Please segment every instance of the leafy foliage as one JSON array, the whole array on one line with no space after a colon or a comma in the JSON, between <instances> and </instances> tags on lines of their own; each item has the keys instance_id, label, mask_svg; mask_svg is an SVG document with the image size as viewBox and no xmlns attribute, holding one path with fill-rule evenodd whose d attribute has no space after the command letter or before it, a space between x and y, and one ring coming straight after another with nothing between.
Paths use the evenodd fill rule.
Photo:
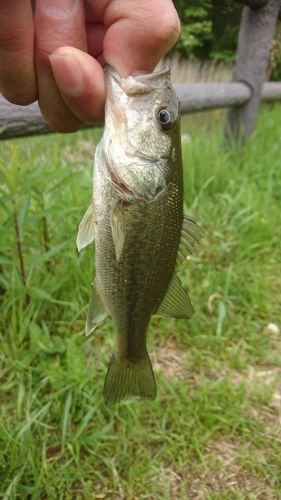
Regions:
<instances>
[{"instance_id":1,"label":"leafy foliage","mask_svg":"<svg viewBox=\"0 0 281 500\"><path fill-rule=\"evenodd\" d=\"M195 2L187 4L184 0L178 0L176 4L181 19L182 25L181 33L178 41L176 47L183 55L188 56L197 52L198 52L198 49L203 49L207 42L211 41L212 37L212 23L209 17L209 13L211 6L211 2L208 0L203 0L199 2Z\"/></svg>"},{"instance_id":2,"label":"leafy foliage","mask_svg":"<svg viewBox=\"0 0 281 500\"><path fill-rule=\"evenodd\" d=\"M234 60L235 56L240 25L243 2L228 0L218 0L214 1L208 0L173 0L181 21L181 32L178 40L172 51L177 52L184 58L192 56L201 59L209 59L221 61L230 62ZM281 62L280 19L279 19L271 50L268 76L273 80L281 81Z\"/></svg>"},{"instance_id":3,"label":"leafy foliage","mask_svg":"<svg viewBox=\"0 0 281 500\"><path fill-rule=\"evenodd\" d=\"M208 0L192 0L187 3L185 0L175 0L175 4L182 24L181 34L174 50L178 51L185 57L192 55L201 58L208 58L228 61L234 59L239 28L241 10L241 6L230 0L218 0L215 2Z\"/></svg>"}]
</instances>

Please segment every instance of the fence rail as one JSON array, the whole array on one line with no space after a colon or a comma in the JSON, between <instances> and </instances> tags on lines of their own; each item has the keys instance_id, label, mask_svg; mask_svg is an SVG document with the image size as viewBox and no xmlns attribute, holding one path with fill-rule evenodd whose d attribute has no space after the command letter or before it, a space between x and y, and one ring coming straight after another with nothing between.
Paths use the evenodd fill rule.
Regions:
<instances>
[{"instance_id":1,"label":"fence rail","mask_svg":"<svg viewBox=\"0 0 281 500\"><path fill-rule=\"evenodd\" d=\"M205 83L183 84L179 84L175 86L181 105L181 109L183 113L187 113L206 110L210 109L221 108L236 106L241 106L250 100L252 95L251 89L247 84L240 82L230 82L228 83ZM263 101L272 101L281 99L281 83L269 82L263 85L261 97Z\"/></svg>"},{"instance_id":2,"label":"fence rail","mask_svg":"<svg viewBox=\"0 0 281 500\"><path fill-rule=\"evenodd\" d=\"M247 84L240 82L227 82L225 83L207 83L179 84L175 85L175 89L181 104L181 109L183 113L189 113L233 106L240 106L251 100L251 89ZM37 102L28 106L19 106L8 103L4 98L0 97L0 124L3 128L0 132L0 139L4 139L52 132L45 123L41 114ZM281 99L281 83L270 82L263 84L262 95L262 101L273 101ZM89 123L88 127L93 126Z\"/></svg>"}]
</instances>

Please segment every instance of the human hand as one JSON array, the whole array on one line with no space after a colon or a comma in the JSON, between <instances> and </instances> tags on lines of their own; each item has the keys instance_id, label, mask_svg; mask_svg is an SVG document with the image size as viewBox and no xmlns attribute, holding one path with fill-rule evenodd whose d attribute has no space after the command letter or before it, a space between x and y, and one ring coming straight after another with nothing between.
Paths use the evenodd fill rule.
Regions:
<instances>
[{"instance_id":1,"label":"human hand","mask_svg":"<svg viewBox=\"0 0 281 500\"><path fill-rule=\"evenodd\" d=\"M173 45L178 37L180 25L172 0L13 0L5 1L0 2L0 92L12 103L26 105L38 99L43 116L50 127L61 132L72 132L79 129L84 121L93 122L101 121L103 117L105 94L104 76L102 66L106 63L111 65L124 77L138 70L152 71L158 62Z\"/></svg>"}]
</instances>

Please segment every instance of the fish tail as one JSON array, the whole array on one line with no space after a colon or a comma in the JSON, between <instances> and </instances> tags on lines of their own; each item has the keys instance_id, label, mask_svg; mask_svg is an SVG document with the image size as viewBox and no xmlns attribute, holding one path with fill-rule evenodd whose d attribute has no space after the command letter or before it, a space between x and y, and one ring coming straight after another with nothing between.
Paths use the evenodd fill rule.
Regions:
<instances>
[{"instance_id":1,"label":"fish tail","mask_svg":"<svg viewBox=\"0 0 281 500\"><path fill-rule=\"evenodd\" d=\"M118 402L126 397L130 395L137 396L143 399L155 399L157 390L151 363L148 353L146 355L142 360L136 361L120 360L113 353L109 366L105 381L103 393L106 405Z\"/></svg>"}]
</instances>

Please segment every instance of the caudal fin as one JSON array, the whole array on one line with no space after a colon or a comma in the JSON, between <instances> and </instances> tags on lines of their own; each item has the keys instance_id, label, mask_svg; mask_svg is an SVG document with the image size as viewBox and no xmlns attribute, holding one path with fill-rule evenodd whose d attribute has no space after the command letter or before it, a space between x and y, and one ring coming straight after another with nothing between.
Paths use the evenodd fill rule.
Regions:
<instances>
[{"instance_id":1,"label":"caudal fin","mask_svg":"<svg viewBox=\"0 0 281 500\"><path fill-rule=\"evenodd\" d=\"M157 390L154 376L150 359L148 355L140 361L136 362L125 360L119 360L113 353L109 366L105 381L103 393L105 402L107 404L115 403L130 395L139 397L143 399L155 399Z\"/></svg>"}]
</instances>

